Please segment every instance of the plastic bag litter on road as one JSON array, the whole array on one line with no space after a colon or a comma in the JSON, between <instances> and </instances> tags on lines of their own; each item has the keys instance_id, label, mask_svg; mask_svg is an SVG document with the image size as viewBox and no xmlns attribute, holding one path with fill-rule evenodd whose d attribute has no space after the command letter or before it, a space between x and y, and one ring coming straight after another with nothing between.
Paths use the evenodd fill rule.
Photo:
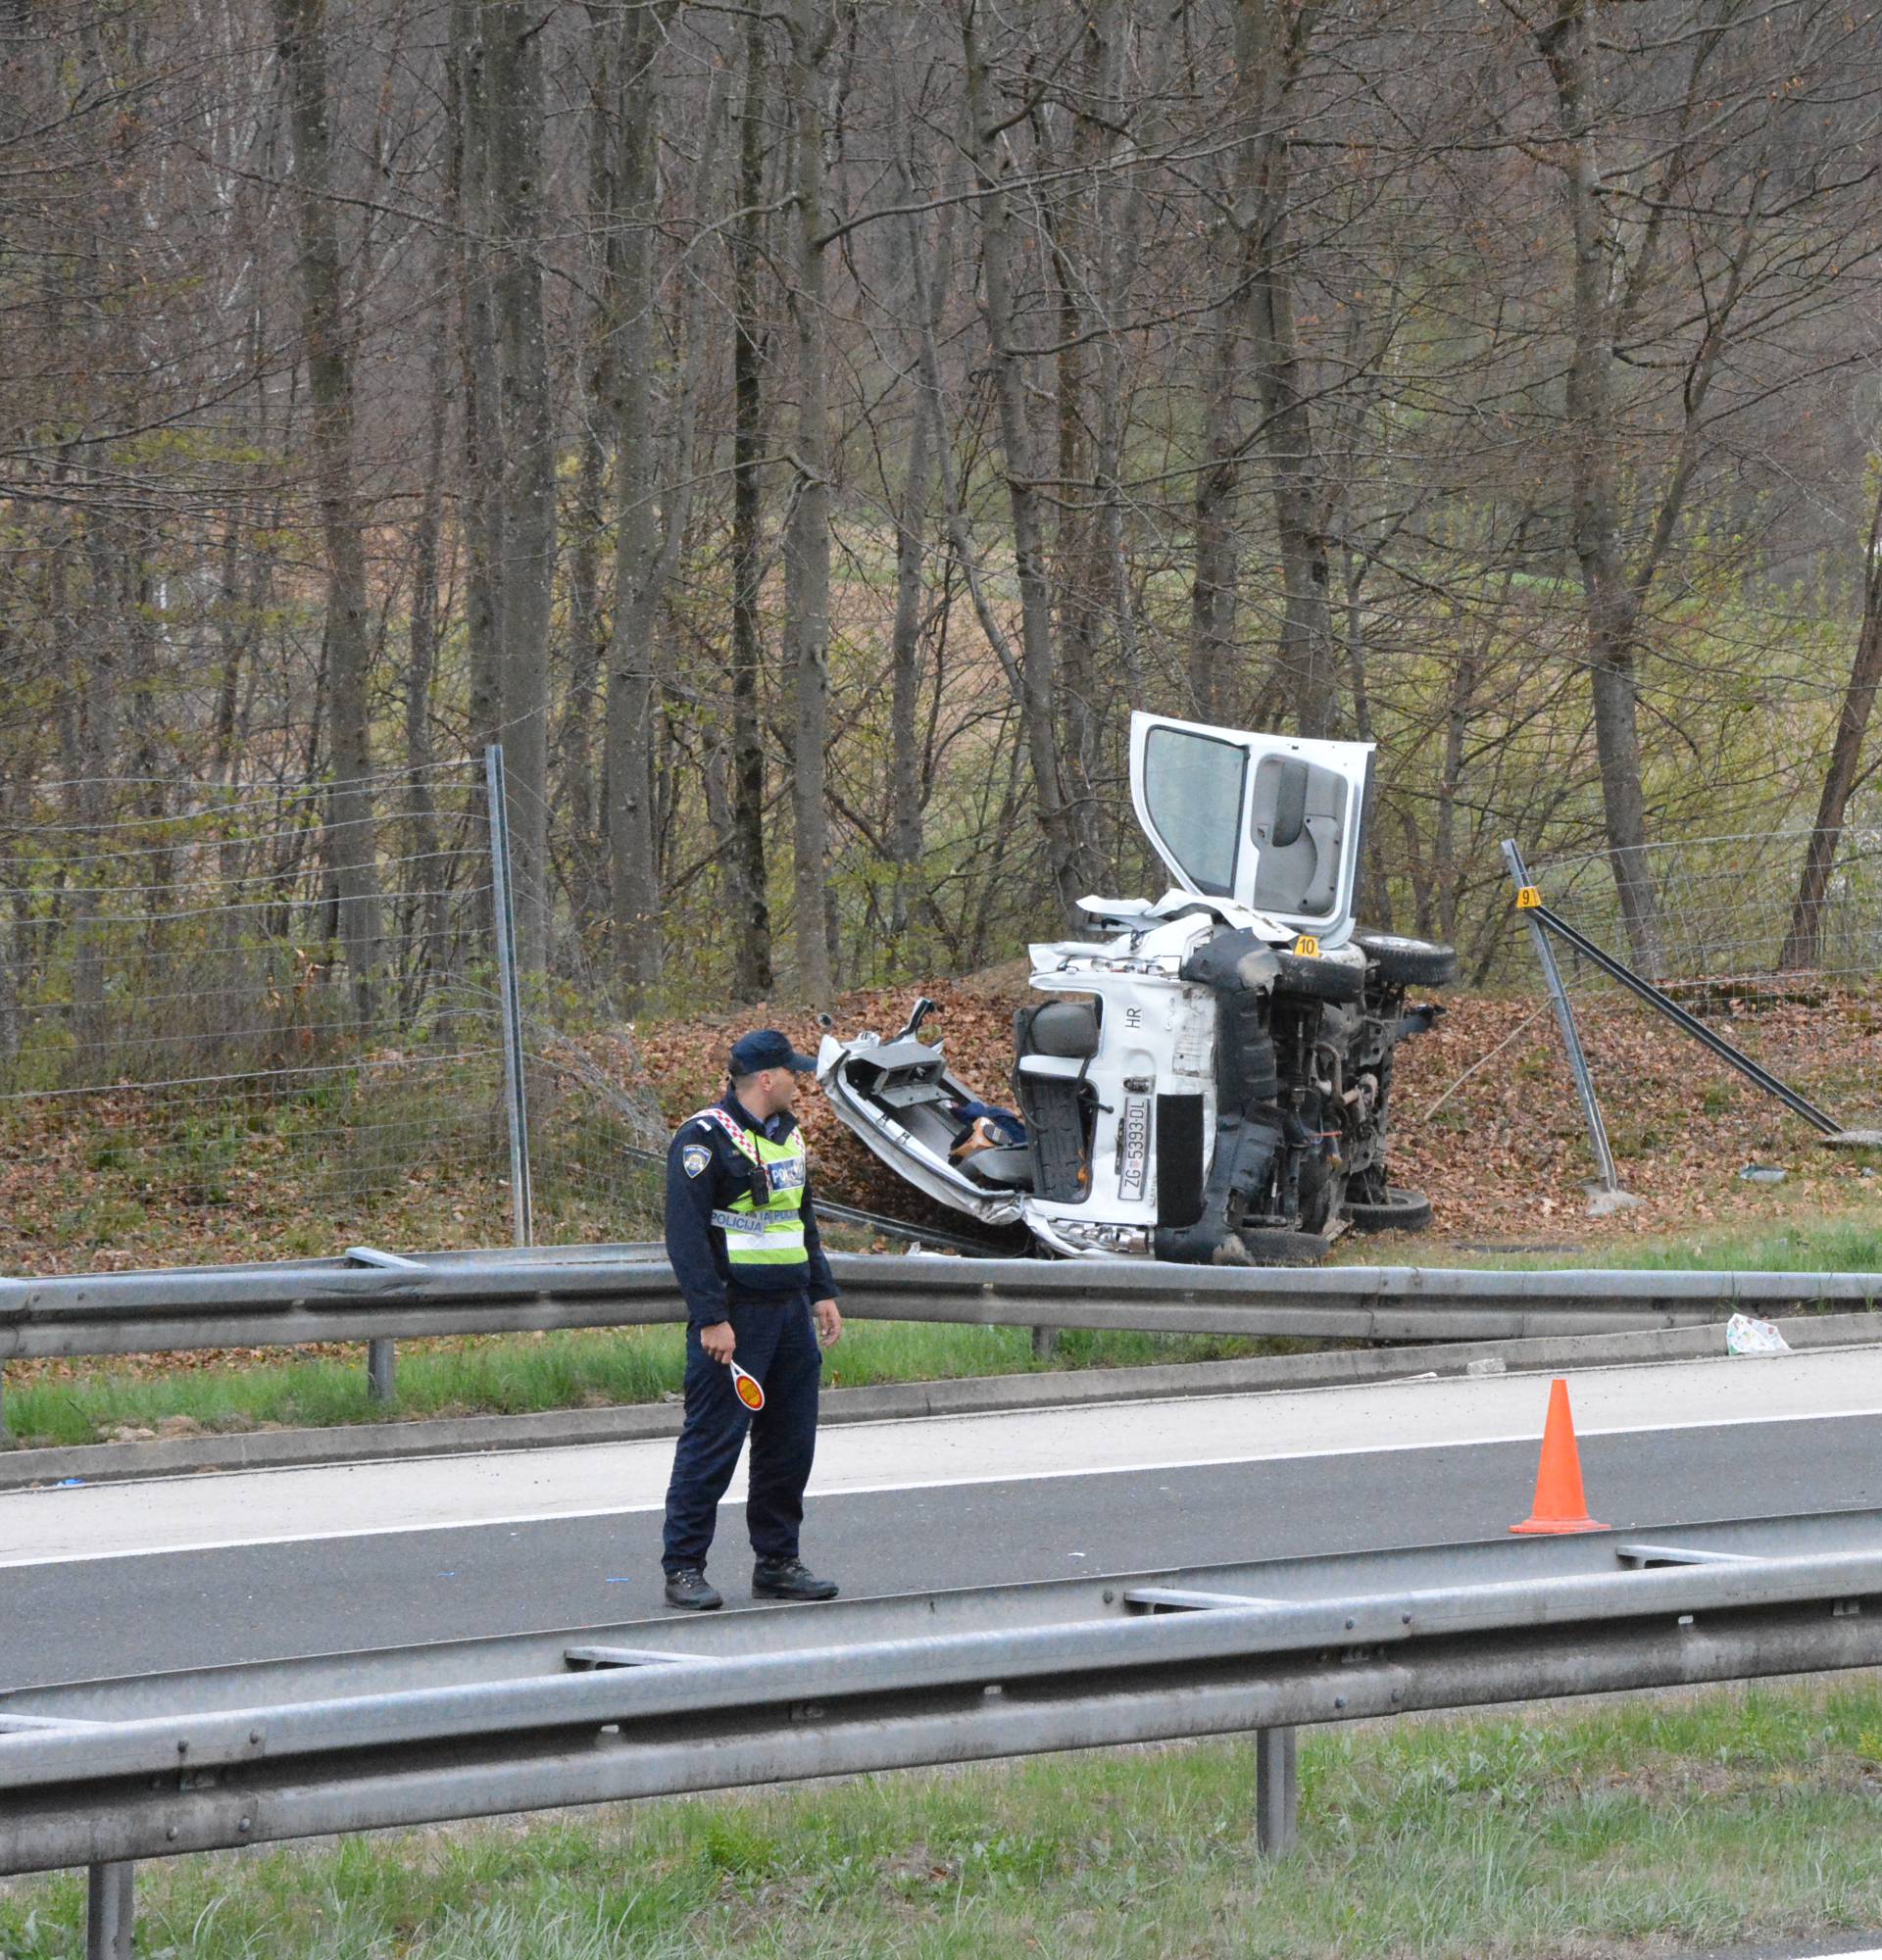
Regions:
<instances>
[{"instance_id":1,"label":"plastic bag litter on road","mask_svg":"<svg viewBox=\"0 0 1882 1960\"><path fill-rule=\"evenodd\" d=\"M1726 1329L1727 1352L1734 1355L1752 1355L1772 1354L1792 1351L1778 1329L1770 1323L1735 1312L1728 1321Z\"/></svg>"}]
</instances>

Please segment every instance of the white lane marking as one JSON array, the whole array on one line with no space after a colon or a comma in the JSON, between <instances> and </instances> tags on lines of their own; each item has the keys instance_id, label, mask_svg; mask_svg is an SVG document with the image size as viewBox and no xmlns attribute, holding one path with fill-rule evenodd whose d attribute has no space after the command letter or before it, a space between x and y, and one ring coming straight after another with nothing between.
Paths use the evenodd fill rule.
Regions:
<instances>
[{"instance_id":1,"label":"white lane marking","mask_svg":"<svg viewBox=\"0 0 1882 1960\"><path fill-rule=\"evenodd\" d=\"M1279 1396L1234 1396L850 1425L823 1432L812 1494L822 1497L1083 1476L1120 1476L1212 1466L1528 1443L1538 1439L1548 1383L1533 1376L1495 1376L1483 1382L1409 1382ZM0 1498L0 1568L436 1531L633 1515L662 1508L673 1443L662 1440L411 1461L319 1466L12 1494ZM1882 1354L1816 1354L1781 1360L1718 1360L1652 1370L1595 1370L1573 1384L1582 1438L1882 1414ZM1675 1403L1726 1402L1730 1413L1665 1418ZM1169 1454L1173 1428L1187 1441L1185 1454ZM591 1501L598 1485L613 1489L610 1504ZM1526 1479L1511 1501L1527 1502ZM726 1503L744 1497L737 1481Z\"/></svg>"}]
</instances>

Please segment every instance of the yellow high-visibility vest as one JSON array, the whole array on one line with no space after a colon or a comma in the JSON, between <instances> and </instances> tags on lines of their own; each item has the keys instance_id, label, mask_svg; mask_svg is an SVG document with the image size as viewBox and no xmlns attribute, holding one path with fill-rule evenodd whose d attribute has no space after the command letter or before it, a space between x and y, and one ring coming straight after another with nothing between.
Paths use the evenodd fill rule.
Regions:
<instances>
[{"instance_id":1,"label":"yellow high-visibility vest","mask_svg":"<svg viewBox=\"0 0 1882 1960\"><path fill-rule=\"evenodd\" d=\"M804 1266L808 1264L802 1209L806 1179L807 1153L802 1129L795 1129L783 1143L773 1143L759 1133L747 1131L720 1107L700 1111L697 1120L711 1121L734 1141L742 1153L765 1172L770 1193L768 1203L758 1206L751 1192L744 1193L726 1208L712 1211L711 1223L724 1232L727 1260L735 1272L740 1268Z\"/></svg>"}]
</instances>

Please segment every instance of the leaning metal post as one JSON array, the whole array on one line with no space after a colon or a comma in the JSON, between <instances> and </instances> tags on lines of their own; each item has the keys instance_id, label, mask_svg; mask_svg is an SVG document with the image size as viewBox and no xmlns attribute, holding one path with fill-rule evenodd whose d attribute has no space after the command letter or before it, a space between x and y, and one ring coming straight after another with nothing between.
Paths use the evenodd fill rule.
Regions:
<instances>
[{"instance_id":1,"label":"leaning metal post","mask_svg":"<svg viewBox=\"0 0 1882 1960\"><path fill-rule=\"evenodd\" d=\"M507 789L502 746L494 743L486 749L486 760L493 888L502 1021L507 1113L511 1159L514 1238L520 1248L533 1245L532 1195L529 1162L525 1077L522 1051L522 1028L516 946L515 906L511 881L511 860L507 811Z\"/></svg>"},{"instance_id":2,"label":"leaning metal post","mask_svg":"<svg viewBox=\"0 0 1882 1960\"><path fill-rule=\"evenodd\" d=\"M1298 1844L1298 1730L1293 1726L1260 1729L1256 1735L1258 1846L1264 1855L1278 1857L1290 1854Z\"/></svg>"},{"instance_id":3,"label":"leaning metal post","mask_svg":"<svg viewBox=\"0 0 1882 1960\"><path fill-rule=\"evenodd\" d=\"M1532 918L1528 923L1534 949L1553 1006L1582 1105L1588 1134L1603 1189L1610 1194L1619 1191L1619 1183L1593 1079L1582 1046L1571 1007L1547 932ZM1527 867L1515 840L1505 840L1501 849L1521 905L1532 888Z\"/></svg>"},{"instance_id":4,"label":"leaning metal post","mask_svg":"<svg viewBox=\"0 0 1882 1960\"><path fill-rule=\"evenodd\" d=\"M129 1862L95 1863L88 1867L86 1936L86 1960L132 1960L134 1917L134 1864Z\"/></svg>"}]
</instances>

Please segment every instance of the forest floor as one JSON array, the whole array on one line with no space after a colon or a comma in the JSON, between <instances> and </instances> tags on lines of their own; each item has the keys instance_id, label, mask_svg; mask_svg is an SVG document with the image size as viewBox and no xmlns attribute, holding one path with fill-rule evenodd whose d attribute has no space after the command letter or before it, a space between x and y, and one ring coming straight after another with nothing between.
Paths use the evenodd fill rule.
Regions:
<instances>
[{"instance_id":1,"label":"forest floor","mask_svg":"<svg viewBox=\"0 0 1882 1960\"><path fill-rule=\"evenodd\" d=\"M1639 1004L1599 995L1577 1003L1578 1019L1624 1186L1641 1204L1601 1219L1589 1217L1586 1185L1595 1171L1571 1077L1549 1007L1537 995L1455 995L1430 1034L1404 1043L1397 1053L1390 1132L1393 1184L1422 1190L1434 1200L1433 1230L1414 1241L1392 1241L1394 1260L1437 1263L1449 1251L1519 1250L1530 1245L1625 1257L1628 1247L1703 1228L1766 1236L1800 1220L1882 1218L1882 1154L1827 1151L1810 1127ZM1723 991L1706 1005L1711 1026L1853 1128L1882 1119L1882 999L1805 985L1782 999L1763 978L1738 996ZM939 1007L923 1034L942 1041L955 1073L998 1102L1011 1071L1012 1013L1027 1000L1023 962L931 989ZM715 1093L728 1031L751 1020L745 1015L647 1025L636 1032L643 1078L669 1117L678 1118ZM894 1217L944 1222L954 1214L922 1203L813 1097L804 1117L822 1193ZM913 996L907 988L847 996L833 1016L842 1032L899 1027ZM780 1011L776 1020L801 1046L817 1044L815 1017ZM1387 1242L1347 1235L1335 1256L1370 1260ZM1781 1183L1747 1182L1739 1173L1751 1166L1786 1171Z\"/></svg>"}]
</instances>

